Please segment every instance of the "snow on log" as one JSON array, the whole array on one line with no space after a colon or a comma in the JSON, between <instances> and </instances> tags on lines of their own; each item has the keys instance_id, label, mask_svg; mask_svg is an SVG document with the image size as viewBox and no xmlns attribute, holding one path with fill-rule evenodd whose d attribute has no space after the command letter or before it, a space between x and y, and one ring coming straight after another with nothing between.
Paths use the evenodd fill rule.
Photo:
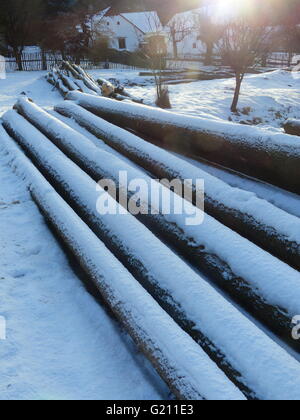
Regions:
<instances>
[{"instance_id":1,"label":"snow on log","mask_svg":"<svg viewBox=\"0 0 300 420\"><path fill-rule=\"evenodd\" d=\"M161 297L160 302L169 309L173 306L173 317L185 324L187 319L194 333L194 338L212 355L215 351L215 357L220 357L219 364L225 372L228 362L240 380L240 387L251 389L255 398L264 399L300 399L300 364L225 299L130 214L102 216L96 212L95 202L98 198L94 182L42 135L21 117L11 112L4 116L7 126L26 150L30 151L36 162L43 166L45 172L56 180L56 184L64 194L72 197L73 204L76 200L84 209L84 213L95 219L94 230L105 242L110 244L118 258L122 260L122 255L136 267L135 273L140 282L152 285L153 293L157 295L160 289L164 291L165 305ZM95 266L109 274L111 267L102 251L98 252L94 242L89 240L81 246L75 245L74 250L78 256L85 255L88 249L95 253ZM12 141L5 139L0 127L0 146L4 144L7 152L14 156L11 161L12 168L21 167L25 158L28 165L33 166ZM56 202L49 193L48 206L53 206L53 211L57 211ZM32 191L40 183L30 177ZM178 348L174 342L167 337L172 346L171 355ZM73 220L64 210L61 214L65 214L65 221ZM117 277L116 282L121 288L123 282ZM29 172L27 166L20 175ZM46 194L39 194L40 199L46 198ZM124 289L127 297L128 291L126 282ZM155 332L158 326L152 321ZM60 220L57 227L64 226ZM73 223L70 233L74 234ZM170 276L170 267L172 267L172 276ZM191 358L193 364L197 359ZM185 346L180 346L181 352ZM79 239L83 238L80 232Z\"/></svg>"},{"instance_id":2,"label":"snow on log","mask_svg":"<svg viewBox=\"0 0 300 420\"><path fill-rule=\"evenodd\" d=\"M288 134L293 135L300 136L300 120L293 119L289 119L284 125L285 132Z\"/></svg>"},{"instance_id":3,"label":"snow on log","mask_svg":"<svg viewBox=\"0 0 300 420\"><path fill-rule=\"evenodd\" d=\"M300 276L298 272L223 225L206 214L202 224L189 227L186 223L186 215L191 215L198 210L189 203L185 202L185 214L161 214L162 203L154 203L158 214L150 214L138 215L139 219L151 230L178 250L194 265L207 274L241 304L288 342L298 348L298 343L291 339L291 321L295 314L300 313ZM31 121L38 121L39 128L79 165L97 181L101 178L113 180L121 192L127 190L130 180L142 179L149 186L151 179L143 172L133 167L112 154L99 149L85 137L50 115L37 109L31 113ZM22 129L22 124L28 124L28 130L33 127L16 114L8 113L3 117L5 126L20 142L32 150L32 145ZM91 223L96 232L100 217L94 205L90 204L89 211L81 216ZM134 264L129 268L134 270L135 276L141 275L129 253L122 258L123 264ZM183 199L168 190L175 208L178 208ZM49 164L52 171L55 163L51 163L56 150L54 145L48 144L48 155L52 157ZM127 173L125 183L119 179L119 171ZM44 139L44 144L48 140L35 130L34 137ZM142 203L147 203L148 198L141 193L140 198ZM40 164L45 165L42 159L45 154L38 155ZM145 243L145 238L137 243L136 254L141 243ZM165 187L160 186L161 193L165 192ZM72 205L78 207L78 198ZM98 233L103 240L103 232ZM64 179L68 175L64 170ZM115 214L112 220L117 221ZM53 173L58 173L58 167ZM93 225L93 218L97 222ZM35 154L40 152L34 149ZM60 168L63 172L63 163ZM95 196L94 203L98 202ZM58 180L56 174L54 181Z\"/></svg>"},{"instance_id":4,"label":"snow on log","mask_svg":"<svg viewBox=\"0 0 300 420\"><path fill-rule=\"evenodd\" d=\"M114 102L106 98L96 98L76 92L71 92L66 99L73 100L88 110L114 124L131 129L157 141L163 146L184 154L201 157L223 165L284 188L293 192L300 193L300 145L298 140L286 134L272 133L257 127L245 126L228 122L212 121L190 116L185 116L158 109L136 104Z\"/></svg>"},{"instance_id":5,"label":"snow on log","mask_svg":"<svg viewBox=\"0 0 300 420\"><path fill-rule=\"evenodd\" d=\"M25 173L30 179L30 190L34 200L76 258L95 285L109 307L127 330L139 348L147 357L170 388L179 399L194 400L204 399L209 400L245 400L244 396L207 355L195 341L185 333L145 290L58 194L46 180L26 158L21 156L13 165L21 166ZM0 129L0 138L2 141L2 133Z\"/></svg>"},{"instance_id":6,"label":"snow on log","mask_svg":"<svg viewBox=\"0 0 300 420\"><path fill-rule=\"evenodd\" d=\"M159 179L166 179L170 181L174 179L192 179L193 194L197 193L196 179L203 179L205 186L205 210L213 217L271 253L294 267L300 270L300 220L266 201L258 198L255 194L240 189L234 188L217 178L160 148L123 129L109 123L70 101L66 101L56 106L55 110L65 116L72 118L78 123L100 139L104 141L110 146L150 172ZM21 98L17 108L22 114L40 129L38 113L32 118L36 106Z\"/></svg>"}]
</instances>

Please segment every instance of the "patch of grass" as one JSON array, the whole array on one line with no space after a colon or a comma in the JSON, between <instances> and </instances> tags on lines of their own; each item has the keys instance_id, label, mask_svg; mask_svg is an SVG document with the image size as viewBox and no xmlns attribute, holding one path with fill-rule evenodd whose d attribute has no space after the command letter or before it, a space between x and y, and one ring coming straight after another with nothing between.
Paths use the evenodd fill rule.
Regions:
<instances>
[{"instance_id":1,"label":"patch of grass","mask_svg":"<svg viewBox=\"0 0 300 420\"><path fill-rule=\"evenodd\" d=\"M249 114L253 111L251 107L244 107L241 111L241 113L244 115L248 115L246 116L251 115Z\"/></svg>"}]
</instances>

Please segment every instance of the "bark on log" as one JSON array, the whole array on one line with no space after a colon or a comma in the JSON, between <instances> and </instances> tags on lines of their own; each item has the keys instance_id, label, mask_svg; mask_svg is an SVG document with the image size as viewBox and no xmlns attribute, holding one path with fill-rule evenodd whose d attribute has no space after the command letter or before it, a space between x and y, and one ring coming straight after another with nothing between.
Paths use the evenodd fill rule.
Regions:
<instances>
[{"instance_id":1,"label":"bark on log","mask_svg":"<svg viewBox=\"0 0 300 420\"><path fill-rule=\"evenodd\" d=\"M55 229L101 294L105 302L131 336L143 354L147 357L178 399L203 399L212 400L216 399L243 400L244 396L224 374L208 357L204 352L172 319L138 283L134 278L58 194L53 188L28 160L24 156L17 156L17 165L23 174L25 170L30 190L33 198L45 216ZM15 153L21 153L18 149Z\"/></svg>"},{"instance_id":2,"label":"bark on log","mask_svg":"<svg viewBox=\"0 0 300 420\"><path fill-rule=\"evenodd\" d=\"M300 271L300 242L291 239L290 234L282 224L287 224L294 227L296 231L300 231L300 223L299 219L277 208L264 200L257 198L254 194L239 190L210 175L179 158L127 131L115 126L92 114L75 104L68 101L56 106L55 110L61 114L73 119L97 137L122 154L151 173L158 179L167 179L171 181L175 179L183 180L192 178L193 197L197 194L196 179L204 179L205 187L205 211L221 222ZM22 99L17 106L21 114L30 120L30 116L26 110L33 109L34 105L26 104L26 100ZM241 201L249 204L242 213L241 206ZM37 117L32 123L38 126ZM259 217L259 210L263 217ZM278 223L281 219L283 223ZM235 199L238 193L239 197Z\"/></svg>"},{"instance_id":3,"label":"bark on log","mask_svg":"<svg viewBox=\"0 0 300 420\"><path fill-rule=\"evenodd\" d=\"M291 135L300 136L300 120L293 119L289 119L284 125L284 128L286 133Z\"/></svg>"},{"instance_id":4,"label":"bark on log","mask_svg":"<svg viewBox=\"0 0 300 420\"><path fill-rule=\"evenodd\" d=\"M101 219L95 208L95 184L77 167L71 162L43 136L21 117L11 112L4 115L5 125L21 145L39 166L47 177L51 179L57 191L61 191L82 215L90 220L94 219L91 224L94 230L106 243L111 245L115 254L122 260L122 254L146 282L150 283L156 295L162 290L163 295L160 299L169 308L173 306L173 311L183 325L189 318L183 309L187 306L189 315L198 313L197 322L188 321L189 327L198 337L198 341L215 359L219 359L219 364L226 373L227 355L232 366L241 370L242 374L228 370L231 375L236 375L242 389L251 383L254 397L265 399L271 398L278 399L299 399L300 383L297 387L300 375L298 363L254 325L187 266L130 215L126 216L127 220L117 221L118 215L112 216L111 224L108 215ZM176 278L175 283L164 268L165 263L169 263ZM260 372L268 360L268 373L261 378ZM267 375L277 378L279 382L277 388ZM145 251L141 259L137 259L141 252L141 240ZM95 249L89 241L83 249ZM100 254L96 251L96 257L101 268ZM81 248L75 247L79 255L82 255ZM133 232L135 236L135 241L129 240ZM247 358L241 348L250 353ZM173 293L169 294L167 283ZM126 230L121 228L125 222ZM53 202L49 196L49 203ZM54 209L58 207L53 203Z\"/></svg>"},{"instance_id":5,"label":"bark on log","mask_svg":"<svg viewBox=\"0 0 300 420\"><path fill-rule=\"evenodd\" d=\"M199 269L206 272L217 284L227 291L241 304L292 345L298 348L298 343L291 339L291 320L295 313L290 306L295 297L296 289L300 291L300 275L294 270L238 235L226 228L207 215L204 224L189 230L185 225L170 216L160 214L156 215L139 215L141 221L165 241L169 242L172 247L177 247L183 255ZM114 180L117 186L119 184L118 175L120 170L127 170L129 179L133 170L133 178L149 180L144 174L130 167L114 156L89 145L89 141L52 117L48 117L45 113L38 111L35 118L27 113L28 117L67 154L97 181L101 178L108 178ZM252 277L242 277L237 270L222 258L222 253L231 248L235 243L239 251L244 254L245 264L253 259L254 268L251 263ZM284 299L277 304L263 288L267 283L271 291L274 280L276 286L283 289L277 293ZM133 273L137 278L142 277L139 266L127 266L132 263L128 254L122 261ZM222 243L219 248L220 255L208 250L213 248L218 234ZM22 136L5 117L5 122L15 135ZM256 263L263 259L262 268ZM263 277L265 282L260 286L259 281ZM206 237L211 237L211 231L215 232L212 240ZM89 215L81 215L90 221ZM287 290L290 290L290 297L286 296ZM97 224L93 228L97 233ZM290 281L294 284L292 288ZM276 277L280 282L279 286ZM72 202L73 207L76 203Z\"/></svg>"},{"instance_id":6,"label":"bark on log","mask_svg":"<svg viewBox=\"0 0 300 420\"><path fill-rule=\"evenodd\" d=\"M283 134L271 134L256 127L249 127L236 124L216 121L211 121L199 118L179 115L165 111L133 104L114 102L105 98L95 98L71 91L67 98L75 101L86 109L116 125L132 129L136 132L156 140L163 147L169 148L185 155L198 156L229 167L246 174L263 180L296 193L300 195L300 146L295 141L294 137Z\"/></svg>"}]
</instances>

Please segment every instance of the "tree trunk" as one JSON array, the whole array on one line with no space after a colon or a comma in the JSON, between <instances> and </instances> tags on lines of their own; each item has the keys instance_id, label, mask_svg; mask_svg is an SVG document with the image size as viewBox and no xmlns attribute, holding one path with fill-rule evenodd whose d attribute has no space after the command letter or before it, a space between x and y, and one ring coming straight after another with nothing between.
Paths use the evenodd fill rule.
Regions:
<instances>
[{"instance_id":1,"label":"tree trunk","mask_svg":"<svg viewBox=\"0 0 300 420\"><path fill-rule=\"evenodd\" d=\"M41 53L42 61L42 70L47 71L47 60L45 51L42 47Z\"/></svg>"},{"instance_id":2,"label":"tree trunk","mask_svg":"<svg viewBox=\"0 0 300 420\"><path fill-rule=\"evenodd\" d=\"M236 76L236 85L235 92L233 100L231 107L231 112L236 113L238 112L237 106L238 104L240 94L241 86L243 79L244 75L242 75L239 73L237 73Z\"/></svg>"},{"instance_id":3,"label":"tree trunk","mask_svg":"<svg viewBox=\"0 0 300 420\"><path fill-rule=\"evenodd\" d=\"M212 64L212 59L214 44L212 43L207 43L206 47L207 47L206 55L205 58L204 65L206 65L208 66Z\"/></svg>"},{"instance_id":4,"label":"tree trunk","mask_svg":"<svg viewBox=\"0 0 300 420\"><path fill-rule=\"evenodd\" d=\"M23 71L22 57L22 53L19 49L18 47L14 48L13 49L14 57L15 57L18 68L19 71Z\"/></svg>"},{"instance_id":5,"label":"tree trunk","mask_svg":"<svg viewBox=\"0 0 300 420\"><path fill-rule=\"evenodd\" d=\"M173 38L173 50L174 58L177 59L178 57L178 51L177 42L175 38Z\"/></svg>"},{"instance_id":6,"label":"tree trunk","mask_svg":"<svg viewBox=\"0 0 300 420\"><path fill-rule=\"evenodd\" d=\"M264 53L262 57L262 61L261 63L262 67L267 67L268 58L268 54L266 52L265 55Z\"/></svg>"},{"instance_id":7,"label":"tree trunk","mask_svg":"<svg viewBox=\"0 0 300 420\"><path fill-rule=\"evenodd\" d=\"M290 51L288 55L288 67L291 67L292 64L293 52Z\"/></svg>"}]
</instances>

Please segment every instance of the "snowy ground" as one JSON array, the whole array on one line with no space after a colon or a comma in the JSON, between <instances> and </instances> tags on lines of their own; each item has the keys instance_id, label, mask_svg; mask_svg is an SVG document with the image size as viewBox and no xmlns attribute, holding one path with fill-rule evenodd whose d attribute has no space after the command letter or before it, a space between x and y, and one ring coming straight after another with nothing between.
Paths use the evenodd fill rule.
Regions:
<instances>
[{"instance_id":1,"label":"snowy ground","mask_svg":"<svg viewBox=\"0 0 300 420\"><path fill-rule=\"evenodd\" d=\"M257 124L269 129L282 130L282 124L289 118L300 118L300 102L299 98L300 78L293 73L282 70L276 70L272 72L255 75L247 75L243 83L239 107L241 115L235 115L230 112L230 105L233 97L234 79L226 79L194 82L186 84L175 85L169 86L173 111L188 115L193 115L211 119L231 120L248 124ZM48 108L62 99L60 94L51 87L43 78L45 72L8 73L7 80L0 80L0 115L14 104L17 96L23 92L34 99L40 105ZM101 77L118 80L126 86L127 90L136 96L143 98L147 104L153 105L155 100L155 88L151 77L140 77L138 71L126 70L95 70L90 72L94 78Z\"/></svg>"},{"instance_id":2,"label":"snowy ground","mask_svg":"<svg viewBox=\"0 0 300 420\"><path fill-rule=\"evenodd\" d=\"M42 106L49 107L61 99L61 95L55 90L53 90L43 77L47 72L15 72L7 74L7 79L3 80L0 79L0 116L7 110L12 108L16 101L16 98L23 92L42 105Z\"/></svg>"},{"instance_id":3,"label":"snowy ground","mask_svg":"<svg viewBox=\"0 0 300 420\"><path fill-rule=\"evenodd\" d=\"M300 118L300 102L299 98L300 78L293 73L279 70L257 75L247 75L243 83L239 106L240 115L234 115L229 111L233 96L235 81L231 79L191 82L193 83L174 85L169 87L173 111L185 114L207 118L229 120L251 124L256 124L268 127L280 128L287 118ZM144 98L145 103L153 104L155 100L155 87L151 86L149 78L143 78L142 82L147 86L136 86L130 87L131 82L140 83L141 79L136 71L131 73L104 71L94 72L93 75L102 75L103 77L120 79L125 85L129 85L128 90L136 96Z\"/></svg>"}]
</instances>

